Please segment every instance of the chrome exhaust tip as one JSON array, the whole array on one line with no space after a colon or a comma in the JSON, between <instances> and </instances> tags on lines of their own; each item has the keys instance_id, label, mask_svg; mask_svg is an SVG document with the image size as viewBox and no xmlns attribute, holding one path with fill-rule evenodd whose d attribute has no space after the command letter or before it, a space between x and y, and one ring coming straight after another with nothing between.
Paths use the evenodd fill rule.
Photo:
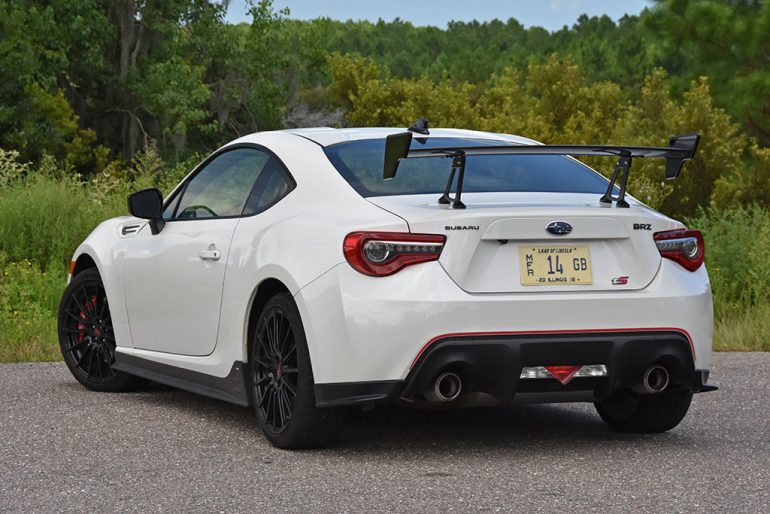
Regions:
<instances>
[{"instance_id":1,"label":"chrome exhaust tip","mask_svg":"<svg viewBox=\"0 0 770 514\"><path fill-rule=\"evenodd\" d=\"M452 372L444 372L438 376L434 384L433 388L428 391L425 396L429 401L444 402L450 402L455 400L460 396L462 389L462 380L458 375Z\"/></svg>"},{"instance_id":2,"label":"chrome exhaust tip","mask_svg":"<svg viewBox=\"0 0 770 514\"><path fill-rule=\"evenodd\" d=\"M633 391L639 394L656 394L662 392L668 387L670 379L669 374L666 368L660 365L655 365L646 370L641 382L632 388Z\"/></svg>"}]
</instances>

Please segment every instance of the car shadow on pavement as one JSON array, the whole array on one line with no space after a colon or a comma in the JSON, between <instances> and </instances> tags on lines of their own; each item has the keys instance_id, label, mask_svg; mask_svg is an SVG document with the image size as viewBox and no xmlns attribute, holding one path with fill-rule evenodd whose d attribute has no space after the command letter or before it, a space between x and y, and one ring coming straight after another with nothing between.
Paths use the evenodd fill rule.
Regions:
<instances>
[{"instance_id":1,"label":"car shadow on pavement","mask_svg":"<svg viewBox=\"0 0 770 514\"><path fill-rule=\"evenodd\" d=\"M622 445L632 442L647 442L653 445L679 447L690 444L690 438L681 429L661 435L637 435L616 433L608 430L590 403L578 404L534 404L454 409L421 409L399 406L381 406L369 411L351 410L342 436L328 451L379 452L435 452L437 448L450 449L454 452L475 451L480 449L525 448L534 444L548 449L591 447L601 444ZM146 390L127 395L134 402L207 419L220 425L223 430L237 431L260 439L260 445L267 445L258 428L253 410L200 396L157 384L151 384Z\"/></svg>"}]
</instances>

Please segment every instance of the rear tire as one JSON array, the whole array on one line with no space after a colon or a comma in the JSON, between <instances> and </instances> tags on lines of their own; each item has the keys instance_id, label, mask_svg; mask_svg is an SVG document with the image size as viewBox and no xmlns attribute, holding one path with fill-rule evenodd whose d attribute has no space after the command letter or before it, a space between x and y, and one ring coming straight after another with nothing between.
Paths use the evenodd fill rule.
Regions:
<instances>
[{"instance_id":1,"label":"rear tire","mask_svg":"<svg viewBox=\"0 0 770 514\"><path fill-rule=\"evenodd\" d=\"M66 364L76 380L89 389L102 392L120 392L138 389L147 383L147 380L114 370L116 344L106 292L97 269L90 268L73 277L63 294L58 311L58 333L61 351Z\"/></svg>"},{"instance_id":2,"label":"rear tire","mask_svg":"<svg viewBox=\"0 0 770 514\"><path fill-rule=\"evenodd\" d=\"M682 420L688 411L692 398L692 393L687 391L667 392L651 395L638 395L628 392L620 393L607 400L594 403L597 411L606 424L613 430L626 433L661 433L676 427Z\"/></svg>"},{"instance_id":3,"label":"rear tire","mask_svg":"<svg viewBox=\"0 0 770 514\"><path fill-rule=\"evenodd\" d=\"M286 449L322 448L337 439L343 427L346 411L342 409L328 408L317 408L315 404L314 381L306 339L300 316L292 297L287 293L280 293L269 300L261 312L251 346L251 375L253 399L259 424L264 434L273 446Z\"/></svg>"}]
</instances>

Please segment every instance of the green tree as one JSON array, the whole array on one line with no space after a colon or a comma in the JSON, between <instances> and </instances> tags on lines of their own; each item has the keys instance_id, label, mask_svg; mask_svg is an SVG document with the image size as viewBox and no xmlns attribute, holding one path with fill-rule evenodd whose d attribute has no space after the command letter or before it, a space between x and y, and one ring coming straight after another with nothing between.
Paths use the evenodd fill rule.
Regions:
<instances>
[{"instance_id":1,"label":"green tree","mask_svg":"<svg viewBox=\"0 0 770 514\"><path fill-rule=\"evenodd\" d=\"M770 2L758 0L656 0L655 7L647 11L641 20L650 33L649 42L656 61L671 73L677 90L684 90L689 82L701 76L708 76L712 85L716 101L734 115L752 135L756 136L765 147L770 143L770 56L767 49L770 44Z\"/></svg>"}]
</instances>

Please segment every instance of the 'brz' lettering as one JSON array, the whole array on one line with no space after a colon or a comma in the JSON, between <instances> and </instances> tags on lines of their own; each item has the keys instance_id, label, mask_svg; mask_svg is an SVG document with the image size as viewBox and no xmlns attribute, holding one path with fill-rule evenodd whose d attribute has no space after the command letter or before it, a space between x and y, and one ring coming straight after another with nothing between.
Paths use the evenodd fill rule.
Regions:
<instances>
[{"instance_id":1,"label":"'brz' lettering","mask_svg":"<svg viewBox=\"0 0 770 514\"><path fill-rule=\"evenodd\" d=\"M634 223L633 225L633 229L636 230L652 230L652 228L651 224L646 224Z\"/></svg>"}]
</instances>

